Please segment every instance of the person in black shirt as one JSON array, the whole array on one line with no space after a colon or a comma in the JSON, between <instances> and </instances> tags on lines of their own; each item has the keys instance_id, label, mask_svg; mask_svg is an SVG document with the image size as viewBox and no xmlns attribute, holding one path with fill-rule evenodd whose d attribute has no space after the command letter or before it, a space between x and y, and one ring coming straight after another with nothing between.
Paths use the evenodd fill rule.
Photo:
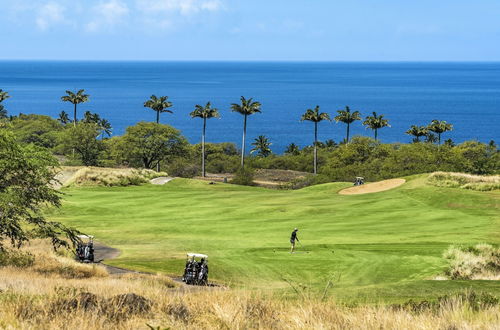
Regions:
<instances>
[{"instance_id":1,"label":"person in black shirt","mask_svg":"<svg viewBox=\"0 0 500 330\"><path fill-rule=\"evenodd\" d=\"M290 240L291 246L291 248L290 253L294 253L295 247L295 241L299 241L300 242L297 236L297 234L298 228L296 228L292 231Z\"/></svg>"}]
</instances>

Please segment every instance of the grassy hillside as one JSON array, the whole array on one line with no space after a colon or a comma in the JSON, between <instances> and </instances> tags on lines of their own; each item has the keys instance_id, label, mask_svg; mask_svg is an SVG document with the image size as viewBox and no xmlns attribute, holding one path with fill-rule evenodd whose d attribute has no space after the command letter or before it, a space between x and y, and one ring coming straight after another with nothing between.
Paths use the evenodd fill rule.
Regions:
<instances>
[{"instance_id":1,"label":"grassy hillside","mask_svg":"<svg viewBox=\"0 0 500 330\"><path fill-rule=\"evenodd\" d=\"M480 192L426 185L425 177L419 176L408 180L403 186L386 192L352 196L336 194L339 189L350 186L349 182L315 186L296 191L283 191L223 184L210 185L202 181L177 179L164 186L66 188L63 208L50 216L94 235L103 242L124 251L120 258L109 263L114 265L148 271L158 271L175 275L182 274L185 252L200 252L210 255L210 278L237 286L278 290L291 290L285 279L298 286L320 292L331 277L335 280L333 294L340 298L361 301L397 301L412 298L434 296L469 287L500 293L500 284L496 281L433 281L434 277L443 272L446 262L441 256L450 244L470 244L480 242L500 243L499 194L495 192ZM305 248L292 256L289 252L289 234L294 227L300 227L299 236Z\"/></svg>"}]
</instances>

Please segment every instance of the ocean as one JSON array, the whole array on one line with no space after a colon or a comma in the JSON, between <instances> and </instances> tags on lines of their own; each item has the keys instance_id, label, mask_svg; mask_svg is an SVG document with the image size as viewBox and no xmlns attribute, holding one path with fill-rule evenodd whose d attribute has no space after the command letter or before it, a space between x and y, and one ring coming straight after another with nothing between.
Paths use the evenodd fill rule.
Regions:
<instances>
[{"instance_id":1,"label":"ocean","mask_svg":"<svg viewBox=\"0 0 500 330\"><path fill-rule=\"evenodd\" d=\"M338 110L348 105L354 110L359 110L364 117L375 111L389 119L391 127L378 131L381 142L409 142L412 138L404 133L412 125L427 125L432 119L445 120L453 125L453 131L443 135L443 139L452 138L457 144L466 140L500 141L500 63L416 63L294 62L83 62L61 61L0 61L0 88L12 95L4 104L9 114L30 113L44 114L56 117L62 109L72 115L72 105L59 100L65 91L83 89L90 95L90 102L78 106L80 118L86 110L98 113L112 123L114 136L123 134L126 127L141 121L155 121L155 113L142 105L152 94L169 96L174 114L162 113L160 119L161 123L172 125L181 131L192 144L201 141L202 120L190 118L189 114L196 104L205 104L208 100L221 111L222 119L209 119L207 127L207 142L233 142L240 146L243 117L230 111L230 104L239 102L240 96L251 97L262 103L262 113L249 116L247 135L248 144L259 135L265 135L271 140L273 152L280 153L292 142L302 146L311 145L313 138L313 123L299 121L306 109L318 105L333 118ZM341 141L345 136L345 124L322 122L319 126L319 139ZM351 135L373 136L372 131L364 128L359 121L351 125Z\"/></svg>"}]
</instances>

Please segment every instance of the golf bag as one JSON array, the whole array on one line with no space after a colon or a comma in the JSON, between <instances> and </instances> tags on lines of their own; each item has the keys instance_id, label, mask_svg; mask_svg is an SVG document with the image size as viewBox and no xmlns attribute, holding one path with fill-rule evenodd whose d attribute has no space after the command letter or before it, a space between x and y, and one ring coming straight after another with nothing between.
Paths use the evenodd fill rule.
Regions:
<instances>
[{"instance_id":1,"label":"golf bag","mask_svg":"<svg viewBox=\"0 0 500 330\"><path fill-rule=\"evenodd\" d=\"M201 260L199 263L194 260L187 260L183 276L181 280L187 284L194 285L207 285L208 281L208 265L205 260Z\"/></svg>"}]
</instances>

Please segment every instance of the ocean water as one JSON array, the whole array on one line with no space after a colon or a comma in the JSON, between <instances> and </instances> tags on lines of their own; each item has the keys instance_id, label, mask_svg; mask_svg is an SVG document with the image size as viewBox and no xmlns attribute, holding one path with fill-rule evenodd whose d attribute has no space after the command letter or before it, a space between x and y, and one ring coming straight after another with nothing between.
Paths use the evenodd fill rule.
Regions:
<instances>
[{"instance_id":1,"label":"ocean water","mask_svg":"<svg viewBox=\"0 0 500 330\"><path fill-rule=\"evenodd\" d=\"M230 111L230 104L238 102L241 95L254 98L262 103L262 113L250 116L248 123L248 143L259 135L266 135L271 141L273 151L280 153L291 141L301 146L309 145L313 138L313 123L300 122L300 116L308 108L320 105L322 111L334 116L337 110L349 105L353 110L359 110L364 117L374 111L387 117L392 127L379 130L379 138L384 142L408 142L412 139L404 133L411 124L425 125L434 119L445 120L454 125L454 130L443 135L444 139L451 138L457 142L475 139L483 142L500 141L500 63L338 63L260 62L68 62L46 61L0 61L0 88L9 92L12 97L3 103L10 114L27 113L45 114L56 117L62 109L72 115L72 105L59 101L65 90L86 89L91 101L79 106L79 116L86 110L98 113L111 122L114 134L123 134L126 127L141 121L155 121L155 112L142 106L151 94L168 95L173 104L173 114L163 113L160 120L181 130L191 143L199 143L202 123L201 119L192 119L188 116L196 104L205 104L208 100L221 111L222 119L209 119L207 130L207 142L233 142L240 145L243 117ZM319 126L320 140L332 139L338 142L345 137L345 124L322 122ZM357 122L351 126L351 134L372 136L372 132Z\"/></svg>"}]
</instances>

